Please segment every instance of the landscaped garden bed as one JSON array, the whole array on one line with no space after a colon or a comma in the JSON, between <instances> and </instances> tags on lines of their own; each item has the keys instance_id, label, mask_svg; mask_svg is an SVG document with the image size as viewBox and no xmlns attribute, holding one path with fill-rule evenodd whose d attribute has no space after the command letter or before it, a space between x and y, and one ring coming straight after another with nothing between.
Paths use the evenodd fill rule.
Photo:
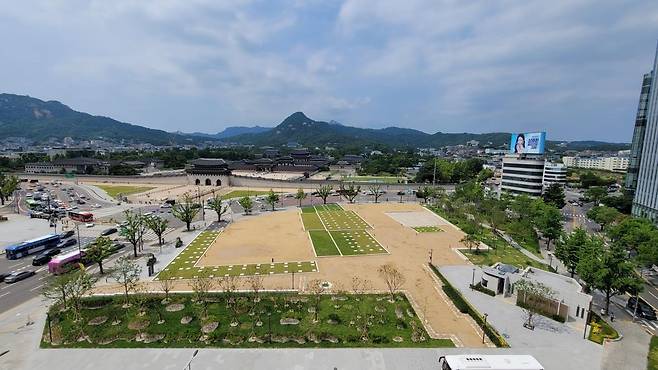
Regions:
<instances>
[{"instance_id":1,"label":"landscaped garden bed","mask_svg":"<svg viewBox=\"0 0 658 370\"><path fill-rule=\"evenodd\" d=\"M314 294L304 295L292 293L210 293L200 298L198 294L170 294L167 300L163 294L140 294L131 296L127 305L124 296L84 298L77 309L62 310L59 304L49 310L50 325L46 324L42 340L42 347L55 348L74 348L181 347L225 347L229 348L260 347L453 347L451 339L431 339L405 296L398 293L393 301L388 294Z\"/></svg>"}]
</instances>

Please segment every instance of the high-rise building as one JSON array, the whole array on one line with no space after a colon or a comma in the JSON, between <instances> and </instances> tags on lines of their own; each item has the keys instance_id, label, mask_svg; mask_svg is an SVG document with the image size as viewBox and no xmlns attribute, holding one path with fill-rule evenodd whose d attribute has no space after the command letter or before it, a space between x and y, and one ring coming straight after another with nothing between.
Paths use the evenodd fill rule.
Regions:
<instances>
[{"instance_id":1,"label":"high-rise building","mask_svg":"<svg viewBox=\"0 0 658 370\"><path fill-rule=\"evenodd\" d=\"M654 221L658 221L658 91L657 87L658 67L658 47L657 47L651 76L650 87L648 93L646 109L646 125L644 134L641 140L642 144L639 165L639 169L637 175L637 185L635 191L632 209L632 214L641 217L646 217Z\"/></svg>"},{"instance_id":2,"label":"high-rise building","mask_svg":"<svg viewBox=\"0 0 658 370\"><path fill-rule=\"evenodd\" d=\"M625 183L626 190L633 193L637 187L638 172L640 167L641 158L647 121L647 110L653 72L651 72L644 75L636 117L635 124L631 146L629 161Z\"/></svg>"},{"instance_id":3,"label":"high-rise building","mask_svg":"<svg viewBox=\"0 0 658 370\"><path fill-rule=\"evenodd\" d=\"M500 187L500 191L515 194L524 194L530 196L541 196L543 189L544 171L545 159L542 157L526 157L522 155L514 154L508 154L503 158L502 167L502 179Z\"/></svg>"}]
</instances>

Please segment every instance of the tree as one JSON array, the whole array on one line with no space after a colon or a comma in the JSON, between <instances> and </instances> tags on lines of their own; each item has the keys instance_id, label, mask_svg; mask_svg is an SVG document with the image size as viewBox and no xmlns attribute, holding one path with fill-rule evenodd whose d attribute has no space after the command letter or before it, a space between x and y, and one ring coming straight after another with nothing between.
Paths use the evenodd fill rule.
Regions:
<instances>
[{"instance_id":1,"label":"tree","mask_svg":"<svg viewBox=\"0 0 658 370\"><path fill-rule=\"evenodd\" d=\"M214 281L211 277L202 277L193 278L191 285L192 290L195 302L202 305L202 311L201 320L207 316L208 300L207 300L209 292L213 289Z\"/></svg>"},{"instance_id":2,"label":"tree","mask_svg":"<svg viewBox=\"0 0 658 370\"><path fill-rule=\"evenodd\" d=\"M172 215L186 224L187 231L191 231L190 227L191 223L201 209L198 205L193 202L193 198L188 194L185 194L182 202L176 203L172 208Z\"/></svg>"},{"instance_id":3,"label":"tree","mask_svg":"<svg viewBox=\"0 0 658 370\"><path fill-rule=\"evenodd\" d=\"M476 253L479 253L479 248L480 242L475 234L475 233L470 232L465 234L460 241L465 246L469 249L469 251L473 248L471 247L476 247Z\"/></svg>"},{"instance_id":4,"label":"tree","mask_svg":"<svg viewBox=\"0 0 658 370\"><path fill-rule=\"evenodd\" d=\"M119 234L124 237L132 244L134 251L134 257L137 258L137 248L141 241L146 229L146 224L142 215L129 210L124 211L125 219L120 228Z\"/></svg>"},{"instance_id":5,"label":"tree","mask_svg":"<svg viewBox=\"0 0 658 370\"><path fill-rule=\"evenodd\" d=\"M542 196L545 203L550 204L558 208L558 209L562 209L566 205L565 198L564 190L561 184L555 183L551 183L546 190Z\"/></svg>"},{"instance_id":6,"label":"tree","mask_svg":"<svg viewBox=\"0 0 658 370\"><path fill-rule=\"evenodd\" d=\"M8 176L1 172L0 173L0 204L4 206L6 199L8 199L19 187L20 181L17 176L12 175Z\"/></svg>"},{"instance_id":7,"label":"tree","mask_svg":"<svg viewBox=\"0 0 658 370\"><path fill-rule=\"evenodd\" d=\"M382 265L378 268L378 272L380 276L385 282L389 291L391 297L391 301L394 301L395 297L395 293L405 284L406 279L402 273L397 269L395 265L391 263L386 264Z\"/></svg>"},{"instance_id":8,"label":"tree","mask_svg":"<svg viewBox=\"0 0 658 370\"><path fill-rule=\"evenodd\" d=\"M368 186L368 188L372 196L373 194L375 204L376 203L378 203L378 199L384 194L384 192L381 188L381 185L379 184L375 184Z\"/></svg>"},{"instance_id":9,"label":"tree","mask_svg":"<svg viewBox=\"0 0 658 370\"><path fill-rule=\"evenodd\" d=\"M478 174L476 180L479 184L483 183L490 178L494 177L494 171L488 168L483 168Z\"/></svg>"},{"instance_id":10,"label":"tree","mask_svg":"<svg viewBox=\"0 0 658 370\"><path fill-rule=\"evenodd\" d=\"M424 186L416 191L416 197L422 199L426 203L435 196L436 188L428 186Z\"/></svg>"},{"instance_id":11,"label":"tree","mask_svg":"<svg viewBox=\"0 0 658 370\"><path fill-rule=\"evenodd\" d=\"M627 258L627 254L625 250L619 246L614 244L607 248L605 247L602 239L597 237L592 237L586 248L581 255L576 271L584 282L590 287L599 290L605 294L606 299L605 312L609 312L609 306L611 297L628 292L636 293L642 290L643 285L641 280L637 277L632 262Z\"/></svg>"},{"instance_id":12,"label":"tree","mask_svg":"<svg viewBox=\"0 0 658 370\"><path fill-rule=\"evenodd\" d=\"M599 205L603 199L603 198L607 196L607 189L601 186L594 186L596 187L591 187L584 192L585 197L592 201L595 205Z\"/></svg>"},{"instance_id":13,"label":"tree","mask_svg":"<svg viewBox=\"0 0 658 370\"><path fill-rule=\"evenodd\" d=\"M85 251L86 252L85 256L88 260L98 264L101 276L104 274L103 265L103 261L112 254L112 242L110 238L101 236L97 238L95 242L90 245Z\"/></svg>"},{"instance_id":14,"label":"tree","mask_svg":"<svg viewBox=\"0 0 658 370\"><path fill-rule=\"evenodd\" d=\"M271 189L268 193L265 198L265 202L271 206L272 212L273 210L274 212L276 203L279 202L280 198L278 194L276 193Z\"/></svg>"},{"instance_id":15,"label":"tree","mask_svg":"<svg viewBox=\"0 0 658 370\"><path fill-rule=\"evenodd\" d=\"M91 291L96 280L91 275L87 274L83 267L81 269L65 274L59 275L49 282L42 292L43 296L49 299L54 299L57 303L62 305L66 308L72 309L76 318L78 319L81 306L81 298Z\"/></svg>"},{"instance_id":16,"label":"tree","mask_svg":"<svg viewBox=\"0 0 658 370\"><path fill-rule=\"evenodd\" d=\"M164 302L168 303L169 301L169 293L172 289L174 285L175 280L171 273L163 271L158 275L158 281L160 288L165 294L165 298Z\"/></svg>"},{"instance_id":17,"label":"tree","mask_svg":"<svg viewBox=\"0 0 658 370\"><path fill-rule=\"evenodd\" d=\"M323 204L327 204L327 199L331 194L332 190L333 192L333 187L330 185L322 185L316 189L316 191L319 197L323 200Z\"/></svg>"},{"instance_id":18,"label":"tree","mask_svg":"<svg viewBox=\"0 0 658 370\"><path fill-rule=\"evenodd\" d=\"M573 278L581 257L581 255L589 242L589 237L586 231L581 228L576 228L571 234L566 236L563 241L558 242L555 251L556 257L561 260L564 265L565 265Z\"/></svg>"},{"instance_id":19,"label":"tree","mask_svg":"<svg viewBox=\"0 0 658 370\"><path fill-rule=\"evenodd\" d=\"M247 283L255 295L254 302L258 302L260 300L259 296L259 292L263 287L263 277L259 275L253 275L247 278Z\"/></svg>"},{"instance_id":20,"label":"tree","mask_svg":"<svg viewBox=\"0 0 658 370\"><path fill-rule=\"evenodd\" d=\"M351 182L347 188L346 188L343 183L340 184L340 188L339 192L351 203L353 203L355 199L358 195L361 190L361 186L359 185L355 185L352 181L352 184Z\"/></svg>"},{"instance_id":21,"label":"tree","mask_svg":"<svg viewBox=\"0 0 658 370\"><path fill-rule=\"evenodd\" d=\"M221 222L222 216L228 211L229 207L226 203L225 205L224 203L221 195L217 194L212 198L210 200L209 198L208 203L209 207L217 213L218 217L218 223Z\"/></svg>"},{"instance_id":22,"label":"tree","mask_svg":"<svg viewBox=\"0 0 658 370\"><path fill-rule=\"evenodd\" d=\"M302 203L302 202L307 196L307 195L302 188L300 188L297 191L296 195L295 193L295 200L296 198L299 202L299 206L301 209Z\"/></svg>"},{"instance_id":23,"label":"tree","mask_svg":"<svg viewBox=\"0 0 658 370\"><path fill-rule=\"evenodd\" d=\"M521 279L514 284L514 288L516 292L527 320L523 326L534 330L534 318L537 313L540 312L545 301L553 298L555 294L551 288L539 282L535 282L525 279Z\"/></svg>"},{"instance_id":24,"label":"tree","mask_svg":"<svg viewBox=\"0 0 658 370\"><path fill-rule=\"evenodd\" d=\"M322 281L318 279L313 279L308 284L309 291L313 298L314 308L314 322L318 322L319 311L320 309L321 295L323 292Z\"/></svg>"},{"instance_id":25,"label":"tree","mask_svg":"<svg viewBox=\"0 0 658 370\"><path fill-rule=\"evenodd\" d=\"M649 219L626 217L617 224L607 228L606 233L612 242L620 246L627 251L634 251L640 264L646 266L650 266L654 264L658 264L658 229Z\"/></svg>"},{"instance_id":26,"label":"tree","mask_svg":"<svg viewBox=\"0 0 658 370\"><path fill-rule=\"evenodd\" d=\"M124 290L125 304L129 305L129 299L128 295L130 291L134 290L139 282L142 269L143 268L127 257L125 256L118 259L115 265L111 275L115 281L123 286Z\"/></svg>"},{"instance_id":27,"label":"tree","mask_svg":"<svg viewBox=\"0 0 658 370\"><path fill-rule=\"evenodd\" d=\"M621 213L615 209L610 207L604 206L596 206L587 211L587 217L591 219L600 225L601 232L604 228L617 220L621 217Z\"/></svg>"},{"instance_id":28,"label":"tree","mask_svg":"<svg viewBox=\"0 0 658 370\"><path fill-rule=\"evenodd\" d=\"M166 230L168 226L168 220L161 217L155 216L145 217L145 222L148 228L153 231L153 233L158 237L158 241L160 248L163 243L163 235Z\"/></svg>"},{"instance_id":29,"label":"tree","mask_svg":"<svg viewBox=\"0 0 658 370\"><path fill-rule=\"evenodd\" d=\"M253 203L252 199L248 196L243 196L245 197L240 198L238 202L240 205L244 210L244 214L246 215L251 214L251 213L253 209Z\"/></svg>"},{"instance_id":30,"label":"tree","mask_svg":"<svg viewBox=\"0 0 658 370\"><path fill-rule=\"evenodd\" d=\"M563 228L562 223L563 217L560 211L557 207L550 205L545 205L540 208L536 223L539 230L547 241L546 246L547 250L550 250L550 242L557 239L563 234Z\"/></svg>"}]
</instances>

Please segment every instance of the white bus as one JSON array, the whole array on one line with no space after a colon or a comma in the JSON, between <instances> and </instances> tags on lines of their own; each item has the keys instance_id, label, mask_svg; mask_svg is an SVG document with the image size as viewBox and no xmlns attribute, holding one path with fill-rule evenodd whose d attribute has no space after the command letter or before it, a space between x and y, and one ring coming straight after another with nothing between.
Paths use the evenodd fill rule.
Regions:
<instances>
[{"instance_id":1,"label":"white bus","mask_svg":"<svg viewBox=\"0 0 658 370\"><path fill-rule=\"evenodd\" d=\"M440 369L443 370L544 370L544 368L533 356L527 355L489 355L466 354L462 355L446 355L439 358Z\"/></svg>"}]
</instances>

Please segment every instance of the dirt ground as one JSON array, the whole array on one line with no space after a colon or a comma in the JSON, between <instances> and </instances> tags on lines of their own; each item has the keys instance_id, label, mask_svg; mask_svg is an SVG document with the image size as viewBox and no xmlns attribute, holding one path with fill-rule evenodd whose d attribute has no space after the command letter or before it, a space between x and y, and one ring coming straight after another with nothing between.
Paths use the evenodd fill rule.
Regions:
<instances>
[{"instance_id":1,"label":"dirt ground","mask_svg":"<svg viewBox=\"0 0 658 370\"><path fill-rule=\"evenodd\" d=\"M273 257L276 262L309 261L316 258L307 235L303 228L299 212L295 211L282 211L244 218L239 221L228 226L201 259L197 262L197 266L208 266L230 264L269 263Z\"/></svg>"}]
</instances>

